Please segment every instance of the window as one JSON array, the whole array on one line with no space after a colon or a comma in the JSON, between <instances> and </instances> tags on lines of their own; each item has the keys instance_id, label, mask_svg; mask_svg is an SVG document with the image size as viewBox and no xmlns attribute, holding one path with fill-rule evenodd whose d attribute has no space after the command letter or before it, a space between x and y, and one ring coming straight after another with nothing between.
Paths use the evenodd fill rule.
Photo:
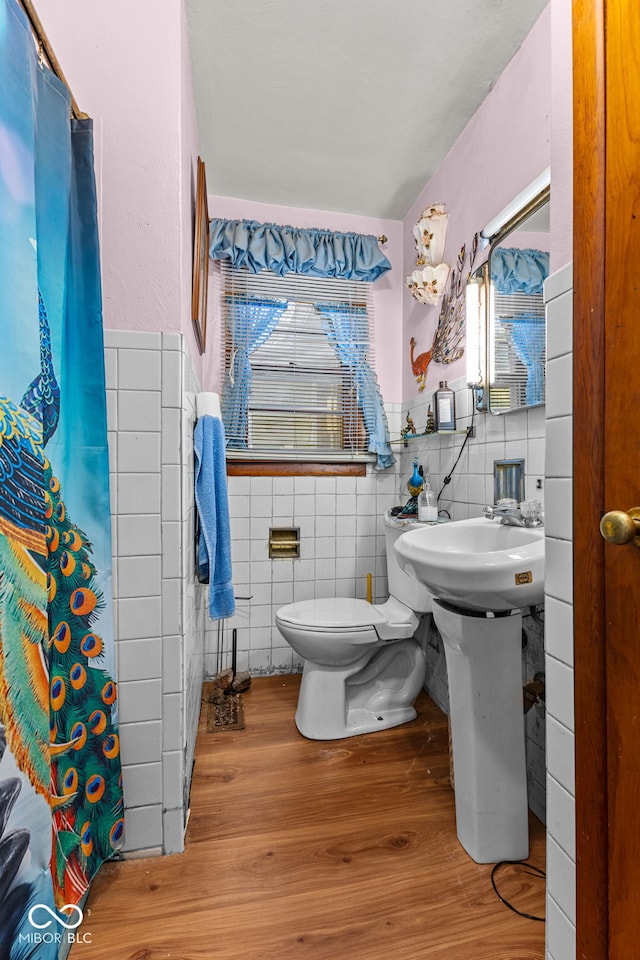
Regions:
<instances>
[{"instance_id":1,"label":"window","mask_svg":"<svg viewBox=\"0 0 640 960\"><path fill-rule=\"evenodd\" d=\"M490 319L490 339L492 354L490 362L490 404L492 412L502 412L527 406L544 399L545 335L545 309L543 293L498 293L492 284L492 297ZM530 395L531 385L531 376L525 360L530 359L530 365L539 370L539 374L543 381L540 398L533 400ZM528 341L525 348L519 344L517 336L521 321L526 316L528 323Z\"/></svg>"},{"instance_id":2,"label":"window","mask_svg":"<svg viewBox=\"0 0 640 960\"><path fill-rule=\"evenodd\" d=\"M264 270L256 275L245 268L238 270L225 263L220 263L221 300L225 329L223 409L228 459L336 461L374 459L369 452L371 425L385 415L372 408L381 401L372 369L373 360L372 337L373 316L368 283L338 279L321 279L289 274L282 278Z\"/></svg>"}]
</instances>

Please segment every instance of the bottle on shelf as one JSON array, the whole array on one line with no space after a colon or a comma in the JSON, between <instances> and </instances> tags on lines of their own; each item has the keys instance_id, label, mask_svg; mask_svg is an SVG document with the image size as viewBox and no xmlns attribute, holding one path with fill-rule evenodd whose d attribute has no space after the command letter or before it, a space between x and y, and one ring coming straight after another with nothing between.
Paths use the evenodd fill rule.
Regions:
<instances>
[{"instance_id":1,"label":"bottle on shelf","mask_svg":"<svg viewBox=\"0 0 640 960\"><path fill-rule=\"evenodd\" d=\"M455 394L453 390L449 388L446 380L439 383L439 387L435 392L433 396L435 411L435 430L440 431L447 430L451 431L455 430Z\"/></svg>"},{"instance_id":2,"label":"bottle on shelf","mask_svg":"<svg viewBox=\"0 0 640 960\"><path fill-rule=\"evenodd\" d=\"M428 476L425 481L425 485L418 498L418 521L433 522L438 521L438 509L436 496L431 486Z\"/></svg>"}]
</instances>

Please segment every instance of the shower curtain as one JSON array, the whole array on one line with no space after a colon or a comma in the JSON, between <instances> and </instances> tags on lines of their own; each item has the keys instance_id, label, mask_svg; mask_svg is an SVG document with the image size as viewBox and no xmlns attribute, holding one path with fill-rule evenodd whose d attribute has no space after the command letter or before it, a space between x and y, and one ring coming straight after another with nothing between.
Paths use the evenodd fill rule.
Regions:
<instances>
[{"instance_id":1,"label":"shower curtain","mask_svg":"<svg viewBox=\"0 0 640 960\"><path fill-rule=\"evenodd\" d=\"M103 343L91 120L71 121L67 90L38 60L24 13L15 0L0 0L0 958L56 956L58 947L42 935L76 927L82 914L78 907L99 864L121 846L123 835L123 806L117 724L111 586L111 555Z\"/></svg>"}]
</instances>

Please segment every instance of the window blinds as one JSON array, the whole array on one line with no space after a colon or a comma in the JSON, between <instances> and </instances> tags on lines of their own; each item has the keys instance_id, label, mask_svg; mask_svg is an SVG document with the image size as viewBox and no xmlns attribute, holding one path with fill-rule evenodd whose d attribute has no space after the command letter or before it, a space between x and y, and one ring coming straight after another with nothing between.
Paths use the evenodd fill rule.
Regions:
<instances>
[{"instance_id":1,"label":"window blinds","mask_svg":"<svg viewBox=\"0 0 640 960\"><path fill-rule=\"evenodd\" d=\"M236 376L249 380L245 417L226 417L227 457L260 459L333 460L370 459L366 427L367 404L373 403L363 386L357 363L364 359L373 368L373 314L368 283L330 278L311 278L294 274L279 277L267 271L255 274L245 268L237 270L223 261L220 265L220 295L225 331L225 375L223 399L237 389ZM262 301L264 313L270 312L262 335L256 334L256 314Z\"/></svg>"},{"instance_id":2,"label":"window blinds","mask_svg":"<svg viewBox=\"0 0 640 960\"><path fill-rule=\"evenodd\" d=\"M543 293L520 293L502 294L493 289L492 298L490 342L492 346L492 354L490 358L490 372L491 408L495 411L508 410L544 401L545 339L545 310ZM527 323L526 347L518 336L525 318ZM542 382L534 383L534 372Z\"/></svg>"}]
</instances>

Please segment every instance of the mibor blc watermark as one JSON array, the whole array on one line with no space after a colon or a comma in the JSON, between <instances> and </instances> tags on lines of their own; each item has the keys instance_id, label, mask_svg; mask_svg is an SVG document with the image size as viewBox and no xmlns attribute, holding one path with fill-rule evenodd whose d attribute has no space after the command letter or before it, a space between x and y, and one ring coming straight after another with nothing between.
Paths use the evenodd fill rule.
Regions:
<instances>
[{"instance_id":1,"label":"mibor blc watermark","mask_svg":"<svg viewBox=\"0 0 640 960\"><path fill-rule=\"evenodd\" d=\"M20 943L54 943L59 944L63 942L74 943L92 943L92 933L75 933L83 920L83 910L75 904L67 904L61 907L59 911L53 910L48 904L38 903L31 907L28 914L29 923L34 929L29 933L19 933L18 938Z\"/></svg>"}]
</instances>

